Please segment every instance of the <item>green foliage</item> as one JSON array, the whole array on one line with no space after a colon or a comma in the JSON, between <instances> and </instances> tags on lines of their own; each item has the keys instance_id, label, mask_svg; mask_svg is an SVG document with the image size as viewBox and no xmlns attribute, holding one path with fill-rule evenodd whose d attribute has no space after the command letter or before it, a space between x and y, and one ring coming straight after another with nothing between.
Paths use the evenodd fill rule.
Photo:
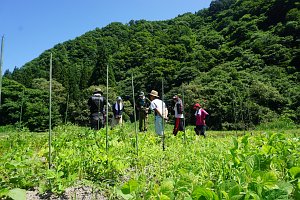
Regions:
<instances>
[{"instance_id":1,"label":"green foliage","mask_svg":"<svg viewBox=\"0 0 300 200\"><path fill-rule=\"evenodd\" d=\"M203 99L207 100L206 107L212 115L208 122L211 129L240 129L251 128L263 122L271 121L280 116L290 113L288 117L296 123L300 123L299 87L299 80L300 52L299 47L300 35L299 3L295 0L275 0L269 1L259 0L255 1L247 0L213 0L208 9L204 9L194 14L186 13L169 20L161 21L131 20L126 24L114 22L101 29L97 28L74 39L56 45L19 69L15 68L13 72L6 72L5 77L16 81L27 90L41 86L46 87L49 74L49 67L50 51L53 55L53 77L63 92L53 98L59 98L56 109L60 119L66 119L73 123L87 125L88 114L85 107L86 96L85 91L94 85L106 85L106 67L109 66L108 75L109 86L116 95L124 97L131 93L131 77L133 73L135 90L148 92L154 89L161 92L161 80L164 79L164 88L165 96L170 97L184 85L187 89L186 110L188 122L194 124L190 107L194 103ZM18 111L22 102L10 100L2 106L3 113L1 123L6 124L13 124L18 122ZM6 92L9 99L16 99L16 92ZM67 107L68 100L70 110L66 113Z\"/></svg>"},{"instance_id":2,"label":"green foliage","mask_svg":"<svg viewBox=\"0 0 300 200\"><path fill-rule=\"evenodd\" d=\"M237 138L234 132L215 132L209 131L208 137L204 140L195 135L191 127L187 127L185 138L182 132L173 138L171 124L166 125L165 151L162 150L160 138L155 136L153 123L149 127L150 132L138 134L138 157L136 152L134 126L126 122L123 126L110 130L108 140L109 148L106 152L105 130L95 131L85 128L73 126L58 126L53 130L52 151L52 165L50 170L48 166L48 133L31 133L27 131L8 131L0 136L0 197L7 197L18 199L25 195L25 191L38 187L41 194L47 191L62 195L66 189L80 183L90 183L94 188L99 188L109 197L113 199L250 199L297 199L299 195L300 160L299 151L299 129L288 132L268 132L254 131L250 134L244 134Z\"/></svg>"}]
</instances>

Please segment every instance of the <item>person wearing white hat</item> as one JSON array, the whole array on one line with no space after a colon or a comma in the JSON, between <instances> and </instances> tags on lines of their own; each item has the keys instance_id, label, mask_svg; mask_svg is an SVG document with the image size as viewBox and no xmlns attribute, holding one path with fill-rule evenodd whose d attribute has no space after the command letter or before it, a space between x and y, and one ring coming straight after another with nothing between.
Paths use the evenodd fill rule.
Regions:
<instances>
[{"instance_id":1,"label":"person wearing white hat","mask_svg":"<svg viewBox=\"0 0 300 200\"><path fill-rule=\"evenodd\" d=\"M113 105L112 107L113 111L113 115L112 119L111 128L115 127L117 125L121 125L122 123L122 113L124 109L124 105L123 104L122 99L119 95L119 97L117 97L116 101Z\"/></svg>"},{"instance_id":2,"label":"person wearing white hat","mask_svg":"<svg viewBox=\"0 0 300 200\"><path fill-rule=\"evenodd\" d=\"M137 100L136 108L137 108L139 120L139 130L140 132L145 131L147 131L147 126L148 112L150 104L151 103L149 99L145 97L144 92L140 92L139 94L139 98Z\"/></svg>"},{"instance_id":3,"label":"person wearing white hat","mask_svg":"<svg viewBox=\"0 0 300 200\"><path fill-rule=\"evenodd\" d=\"M150 109L154 111L155 117L155 128L156 134L160 135L158 136L163 136L163 130L164 132L163 125L163 120L167 120L167 117L168 111L167 111L165 103L163 101L159 99L158 92L154 90L153 90L149 93L151 102L150 107Z\"/></svg>"}]
</instances>

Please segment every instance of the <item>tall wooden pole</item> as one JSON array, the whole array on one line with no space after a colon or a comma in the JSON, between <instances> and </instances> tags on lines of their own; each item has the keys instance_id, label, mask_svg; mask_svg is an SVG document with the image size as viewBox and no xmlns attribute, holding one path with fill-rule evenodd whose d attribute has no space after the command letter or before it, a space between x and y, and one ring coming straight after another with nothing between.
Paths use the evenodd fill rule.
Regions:
<instances>
[{"instance_id":1,"label":"tall wooden pole","mask_svg":"<svg viewBox=\"0 0 300 200\"><path fill-rule=\"evenodd\" d=\"M137 132L136 119L136 108L135 110L136 106L135 103L134 86L133 77L133 73L132 75L132 90L133 104L134 110L133 108L134 116L134 123L135 131L136 141L136 145L137 157L138 155L138 136Z\"/></svg>"},{"instance_id":2,"label":"tall wooden pole","mask_svg":"<svg viewBox=\"0 0 300 200\"><path fill-rule=\"evenodd\" d=\"M108 96L108 91L109 93L108 86L108 79L109 81L108 74L109 67L107 63L107 70L106 77L107 75L106 79L107 77L106 84L106 152L108 152L108 99L109 101Z\"/></svg>"},{"instance_id":3,"label":"tall wooden pole","mask_svg":"<svg viewBox=\"0 0 300 200\"><path fill-rule=\"evenodd\" d=\"M182 106L183 120L183 124L184 138L185 142L186 140L186 136L185 123L186 123L185 120L185 114L184 99L184 89L182 84Z\"/></svg>"},{"instance_id":4,"label":"tall wooden pole","mask_svg":"<svg viewBox=\"0 0 300 200\"><path fill-rule=\"evenodd\" d=\"M163 77L162 79L162 142L163 152L165 149L165 136L164 132L165 120L164 115L165 115L164 111L165 113L164 98L164 88Z\"/></svg>"},{"instance_id":5,"label":"tall wooden pole","mask_svg":"<svg viewBox=\"0 0 300 200\"><path fill-rule=\"evenodd\" d=\"M1 47L0 62L0 109L2 105L2 103L1 99L2 99L1 95L2 91L2 70L3 60L3 56L4 40L4 36L2 36Z\"/></svg>"},{"instance_id":6,"label":"tall wooden pole","mask_svg":"<svg viewBox=\"0 0 300 200\"><path fill-rule=\"evenodd\" d=\"M49 82L50 82L49 85L49 143L48 141L49 145L49 170L51 167L51 146L52 134L51 136L52 132L52 124L51 120L52 116L51 117L52 113L52 52L50 55L50 65Z\"/></svg>"}]
</instances>

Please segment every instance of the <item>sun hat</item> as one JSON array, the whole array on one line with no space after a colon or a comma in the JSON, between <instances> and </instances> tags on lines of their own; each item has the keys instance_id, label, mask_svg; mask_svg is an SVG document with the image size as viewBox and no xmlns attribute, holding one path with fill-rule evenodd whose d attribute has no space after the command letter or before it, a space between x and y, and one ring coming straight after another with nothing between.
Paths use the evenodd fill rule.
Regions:
<instances>
[{"instance_id":1,"label":"sun hat","mask_svg":"<svg viewBox=\"0 0 300 200\"><path fill-rule=\"evenodd\" d=\"M139 94L139 96L144 96L144 92L141 91Z\"/></svg>"},{"instance_id":2,"label":"sun hat","mask_svg":"<svg viewBox=\"0 0 300 200\"><path fill-rule=\"evenodd\" d=\"M117 100L121 100L123 99L119 96L118 95Z\"/></svg>"},{"instance_id":3,"label":"sun hat","mask_svg":"<svg viewBox=\"0 0 300 200\"><path fill-rule=\"evenodd\" d=\"M178 99L178 95L174 95L173 98L174 99Z\"/></svg>"},{"instance_id":4,"label":"sun hat","mask_svg":"<svg viewBox=\"0 0 300 200\"><path fill-rule=\"evenodd\" d=\"M158 92L154 90L152 90L149 94L150 96L159 97L158 94Z\"/></svg>"}]
</instances>

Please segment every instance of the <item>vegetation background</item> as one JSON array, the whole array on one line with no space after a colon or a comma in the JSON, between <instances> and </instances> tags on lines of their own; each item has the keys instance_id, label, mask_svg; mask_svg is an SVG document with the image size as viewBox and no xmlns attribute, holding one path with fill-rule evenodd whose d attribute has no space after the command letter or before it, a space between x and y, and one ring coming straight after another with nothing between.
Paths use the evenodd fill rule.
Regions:
<instances>
[{"instance_id":1,"label":"vegetation background","mask_svg":"<svg viewBox=\"0 0 300 200\"><path fill-rule=\"evenodd\" d=\"M49 65L51 52L53 56L53 82L52 116L54 125L69 122L80 125L87 126L89 113L86 101L96 85L105 89L106 81L106 67L109 66L109 98L110 104L120 94L127 102L127 121L132 114L132 98L131 77L133 73L136 96L140 90L146 93L154 89L162 93L161 80L164 79L164 97L167 102L175 94L184 94L185 109L188 124L193 124L192 105L197 102L203 105L210 114L209 127L215 130L226 130L252 128L260 124L278 120L283 122L299 124L300 118L300 86L299 82L300 42L300 21L299 0L259 0L255 1L247 0L216 0L211 2L210 8L193 13L185 13L171 20L159 21L132 20L125 24L115 22L101 29L97 28L80 36L75 39L58 44L51 49L47 50L38 57L20 68L15 68L12 72L6 71L3 78L2 103L0 110L0 125L16 124L22 127L26 127L33 131L42 131L48 128Z\"/></svg>"}]
</instances>

